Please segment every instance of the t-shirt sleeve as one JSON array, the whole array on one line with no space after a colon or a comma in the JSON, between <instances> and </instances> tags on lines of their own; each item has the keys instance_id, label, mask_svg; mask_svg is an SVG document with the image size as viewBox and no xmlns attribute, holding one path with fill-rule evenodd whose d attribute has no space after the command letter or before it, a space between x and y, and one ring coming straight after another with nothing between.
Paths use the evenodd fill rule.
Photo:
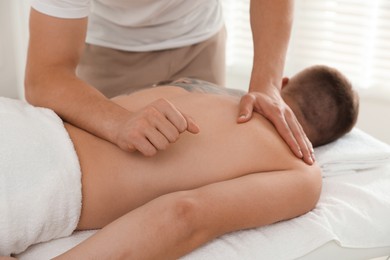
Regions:
<instances>
[{"instance_id":1,"label":"t-shirt sleeve","mask_svg":"<svg viewBox=\"0 0 390 260\"><path fill-rule=\"evenodd\" d=\"M31 7L40 12L48 15L60 18L80 18L87 17L90 11L90 0L31 0Z\"/></svg>"}]
</instances>

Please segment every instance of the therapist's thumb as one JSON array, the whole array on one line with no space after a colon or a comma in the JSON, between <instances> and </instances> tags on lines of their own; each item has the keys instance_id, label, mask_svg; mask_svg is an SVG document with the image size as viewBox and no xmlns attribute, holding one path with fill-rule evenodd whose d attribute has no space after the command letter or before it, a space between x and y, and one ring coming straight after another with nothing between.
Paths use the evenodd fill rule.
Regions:
<instances>
[{"instance_id":1,"label":"therapist's thumb","mask_svg":"<svg viewBox=\"0 0 390 260\"><path fill-rule=\"evenodd\" d=\"M250 120L251 119L254 107L255 101L256 100L254 96L250 94L246 94L241 98L239 106L239 112L237 122L240 123L244 123Z\"/></svg>"},{"instance_id":2,"label":"therapist's thumb","mask_svg":"<svg viewBox=\"0 0 390 260\"><path fill-rule=\"evenodd\" d=\"M187 122L187 131L189 131L191 133L196 134L200 132L200 129L198 125L192 117L188 115L184 114L183 115L185 118Z\"/></svg>"}]
</instances>

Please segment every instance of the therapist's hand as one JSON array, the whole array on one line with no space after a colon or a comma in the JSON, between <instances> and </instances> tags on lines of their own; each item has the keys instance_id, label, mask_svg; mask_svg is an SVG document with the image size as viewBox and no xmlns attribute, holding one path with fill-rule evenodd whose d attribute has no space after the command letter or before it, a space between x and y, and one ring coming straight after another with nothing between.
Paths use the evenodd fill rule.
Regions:
<instances>
[{"instance_id":1,"label":"therapist's hand","mask_svg":"<svg viewBox=\"0 0 390 260\"><path fill-rule=\"evenodd\" d=\"M260 92L250 92L243 96L240 102L239 112L239 116L237 120L238 123L244 123L250 120L254 111L266 117L274 126L296 156L303 159L308 164L313 164L315 160L312 146L291 108L285 103L279 93L270 96Z\"/></svg>"},{"instance_id":2,"label":"therapist's hand","mask_svg":"<svg viewBox=\"0 0 390 260\"><path fill-rule=\"evenodd\" d=\"M123 123L118 130L116 143L123 150L132 152L137 150L146 156L153 156L160 150L165 150L170 144L178 140L180 134L186 131L195 134L199 132L199 128L192 118L180 112L175 106L165 99L159 99L133 114L131 118Z\"/></svg>"}]
</instances>

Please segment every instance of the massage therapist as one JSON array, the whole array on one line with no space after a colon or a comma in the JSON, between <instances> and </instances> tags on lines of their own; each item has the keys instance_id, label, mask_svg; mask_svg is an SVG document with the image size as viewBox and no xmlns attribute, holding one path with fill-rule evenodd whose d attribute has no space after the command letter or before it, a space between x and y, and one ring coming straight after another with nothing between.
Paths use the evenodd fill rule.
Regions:
<instances>
[{"instance_id":1,"label":"massage therapist","mask_svg":"<svg viewBox=\"0 0 390 260\"><path fill-rule=\"evenodd\" d=\"M140 111L128 111L110 101L109 98L155 84L162 81L188 76L224 85L225 71L225 31L222 13L221 0L33 0L30 16L30 36L25 84L26 99L33 105L51 108L65 120L128 151L138 151L147 156L151 156L175 142L183 132L197 133L199 128L193 119L182 113L167 100L159 99ZM313 163L312 147L292 111L281 98L280 91L286 52L289 40L293 15L293 0L250 0L250 20L254 43L254 61L248 94L242 98L237 114L237 123L244 123L251 119L253 111L263 114L272 122L296 156L301 157L309 164Z\"/></svg>"}]
</instances>

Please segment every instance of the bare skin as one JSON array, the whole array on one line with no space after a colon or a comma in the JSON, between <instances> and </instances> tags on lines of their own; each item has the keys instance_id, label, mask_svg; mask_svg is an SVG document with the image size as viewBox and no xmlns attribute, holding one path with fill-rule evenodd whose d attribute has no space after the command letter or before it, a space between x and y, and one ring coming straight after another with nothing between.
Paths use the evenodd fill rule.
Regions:
<instances>
[{"instance_id":1,"label":"bare skin","mask_svg":"<svg viewBox=\"0 0 390 260\"><path fill-rule=\"evenodd\" d=\"M138 153L127 153L111 143L99 138L69 124L66 127L74 143L81 164L83 191L83 204L78 230L103 228L92 237L58 258L63 259L83 258L90 259L176 259L214 238L231 231L261 226L298 216L305 213L314 207L318 199L321 187L320 171L316 164L309 166L295 156L268 120L255 113L252 120L245 124L237 124L236 119L240 97L228 95L196 93L191 93L181 88L173 87L158 87L113 99L115 103L130 111L136 111L159 98L163 97L180 110L192 116L198 123L202 130L196 135L184 133L178 141L168 149L160 152L152 157L145 157Z\"/></svg>"},{"instance_id":2,"label":"bare skin","mask_svg":"<svg viewBox=\"0 0 390 260\"><path fill-rule=\"evenodd\" d=\"M165 127L159 132L169 140L173 138L177 139L182 132L187 131L195 134L199 129L195 122L179 111L169 103L163 102L155 104L154 108L158 113L151 111L139 111L135 114L112 102L97 90L78 78L75 71L84 47L87 27L87 18L77 19L61 19L42 14L32 9L30 15L30 37L26 73L25 86L26 99L33 105L51 108L64 120L108 141L129 152L138 151L147 156L154 155L157 151L154 143L149 141L147 133L156 129L154 124L158 119ZM164 130L173 128L175 130L166 132Z\"/></svg>"},{"instance_id":3,"label":"bare skin","mask_svg":"<svg viewBox=\"0 0 390 260\"><path fill-rule=\"evenodd\" d=\"M147 156L155 155L166 142L156 143L151 142L146 133L161 131L152 124L162 118L166 121L164 123L170 129L174 128L174 136L171 131L160 133L172 144L184 132L197 133L198 129L197 123L192 120L171 105L163 102L157 103L154 108L158 113L141 111L135 115L112 102L87 83L78 78L75 71L84 48L87 29L87 18L73 19L62 19L49 16L32 9L30 15L30 37L26 72L25 87L26 99L33 105L47 107L55 111L64 120L74 125L106 140L129 152L138 151ZM282 79L285 57L291 30L293 7L293 0L280 0L276 1L258 0L251 0L251 26L254 37L254 48L255 52L253 69L249 91L235 111L236 119L240 124L251 120L253 111L260 113L271 121L295 155L309 164L314 163L311 154L312 147L290 108L285 104L280 94L280 84ZM150 122L151 117L155 120L148 125L144 122ZM141 123L145 127L138 127Z\"/></svg>"},{"instance_id":4,"label":"bare skin","mask_svg":"<svg viewBox=\"0 0 390 260\"><path fill-rule=\"evenodd\" d=\"M281 89L286 53L290 37L293 18L294 0L277 0L273 1L261 0L250 0L250 22L253 36L254 52L253 65L248 94L244 95L239 106L239 111L238 122L245 123L251 119L253 112L260 113L273 123L279 133L297 157L302 158L306 163L311 164L315 161L312 144L307 137L296 116L293 111L285 101L281 98Z\"/></svg>"}]
</instances>

